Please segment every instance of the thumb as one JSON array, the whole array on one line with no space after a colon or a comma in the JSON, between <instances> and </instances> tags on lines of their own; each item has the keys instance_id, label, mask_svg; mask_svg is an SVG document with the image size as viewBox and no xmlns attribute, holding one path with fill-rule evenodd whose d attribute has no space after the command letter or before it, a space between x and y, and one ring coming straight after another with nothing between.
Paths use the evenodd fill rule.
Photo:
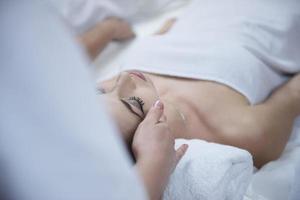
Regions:
<instances>
[{"instance_id":1,"label":"thumb","mask_svg":"<svg viewBox=\"0 0 300 200\"><path fill-rule=\"evenodd\" d=\"M180 146L176 151L175 162L175 166L176 166L185 154L188 148L188 145L186 144L184 144Z\"/></svg>"},{"instance_id":2,"label":"thumb","mask_svg":"<svg viewBox=\"0 0 300 200\"><path fill-rule=\"evenodd\" d=\"M149 111L145 119L145 120L150 122L151 123L155 124L158 123L163 114L164 105L163 104L160 100L157 100L153 105Z\"/></svg>"}]
</instances>

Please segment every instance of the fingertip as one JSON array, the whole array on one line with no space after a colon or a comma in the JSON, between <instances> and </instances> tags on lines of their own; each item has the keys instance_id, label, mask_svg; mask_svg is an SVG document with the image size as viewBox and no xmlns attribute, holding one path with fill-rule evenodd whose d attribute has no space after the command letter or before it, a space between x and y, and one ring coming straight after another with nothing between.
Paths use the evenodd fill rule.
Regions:
<instances>
[{"instance_id":1,"label":"fingertip","mask_svg":"<svg viewBox=\"0 0 300 200\"><path fill-rule=\"evenodd\" d=\"M186 151L188 149L189 145L187 144L183 144L183 147Z\"/></svg>"},{"instance_id":2,"label":"fingertip","mask_svg":"<svg viewBox=\"0 0 300 200\"><path fill-rule=\"evenodd\" d=\"M186 144L181 145L177 150L176 153L177 159L177 163L180 161L185 154L189 146Z\"/></svg>"},{"instance_id":3,"label":"fingertip","mask_svg":"<svg viewBox=\"0 0 300 200\"><path fill-rule=\"evenodd\" d=\"M161 110L165 109L164 108L164 106L162 102L160 101L162 100L157 100L153 105L153 106L156 110L157 108Z\"/></svg>"},{"instance_id":4,"label":"fingertip","mask_svg":"<svg viewBox=\"0 0 300 200\"><path fill-rule=\"evenodd\" d=\"M184 155L187 150L189 146L187 145L189 144L183 144L180 148L181 151Z\"/></svg>"},{"instance_id":5,"label":"fingertip","mask_svg":"<svg viewBox=\"0 0 300 200\"><path fill-rule=\"evenodd\" d=\"M162 102L159 100L157 100L152 106L147 114L145 118L148 120L153 121L155 124L158 123L163 114L163 107L164 107Z\"/></svg>"}]
</instances>

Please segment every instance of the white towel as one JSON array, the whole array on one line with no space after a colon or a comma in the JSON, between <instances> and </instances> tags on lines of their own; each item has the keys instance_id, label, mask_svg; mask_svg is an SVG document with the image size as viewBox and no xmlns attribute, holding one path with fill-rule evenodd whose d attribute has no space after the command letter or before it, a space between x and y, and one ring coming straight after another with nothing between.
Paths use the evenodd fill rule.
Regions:
<instances>
[{"instance_id":1,"label":"white towel","mask_svg":"<svg viewBox=\"0 0 300 200\"><path fill-rule=\"evenodd\" d=\"M245 96L253 104L263 102L271 93L275 89L286 82L290 77L284 73L296 73L300 71L300 42L299 38L300 28L300 0L254 0L250 1L238 0L194 0L180 17L167 35L140 38L131 46L121 63L121 70L129 70L134 69L157 74L214 81L229 86Z\"/></svg>"},{"instance_id":2,"label":"white towel","mask_svg":"<svg viewBox=\"0 0 300 200\"><path fill-rule=\"evenodd\" d=\"M206 200L241 200L246 191L248 185L252 176L253 168L252 156L247 151L234 147L212 143L210 143L200 140L188 140L178 139L176 142L176 147L184 143L189 144L189 148L185 155L177 166L171 177L164 195L164 200L193 200L197 199Z\"/></svg>"}]
</instances>

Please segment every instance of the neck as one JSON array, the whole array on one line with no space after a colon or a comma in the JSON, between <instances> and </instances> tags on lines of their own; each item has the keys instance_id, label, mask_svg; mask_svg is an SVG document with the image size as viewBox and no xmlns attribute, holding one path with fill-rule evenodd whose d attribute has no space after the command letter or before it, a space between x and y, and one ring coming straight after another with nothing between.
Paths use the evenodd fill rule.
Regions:
<instances>
[{"instance_id":1,"label":"neck","mask_svg":"<svg viewBox=\"0 0 300 200\"><path fill-rule=\"evenodd\" d=\"M164 97L160 97L165 106L165 114L167 118L167 121L171 130L176 138L182 138L184 134L188 131L188 120L190 116L188 115L188 111L186 102L181 100L178 98L170 98L163 96Z\"/></svg>"}]
</instances>

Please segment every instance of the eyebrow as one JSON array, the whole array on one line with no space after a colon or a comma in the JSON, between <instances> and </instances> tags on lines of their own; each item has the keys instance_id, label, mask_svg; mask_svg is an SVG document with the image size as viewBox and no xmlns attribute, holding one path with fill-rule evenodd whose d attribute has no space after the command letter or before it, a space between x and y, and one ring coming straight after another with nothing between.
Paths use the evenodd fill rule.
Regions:
<instances>
[{"instance_id":1,"label":"eyebrow","mask_svg":"<svg viewBox=\"0 0 300 200\"><path fill-rule=\"evenodd\" d=\"M127 101L121 100L120 100L125 107L133 114L137 116L142 120L143 120L143 118L135 112L134 112L129 104L130 103L125 102Z\"/></svg>"}]
</instances>

